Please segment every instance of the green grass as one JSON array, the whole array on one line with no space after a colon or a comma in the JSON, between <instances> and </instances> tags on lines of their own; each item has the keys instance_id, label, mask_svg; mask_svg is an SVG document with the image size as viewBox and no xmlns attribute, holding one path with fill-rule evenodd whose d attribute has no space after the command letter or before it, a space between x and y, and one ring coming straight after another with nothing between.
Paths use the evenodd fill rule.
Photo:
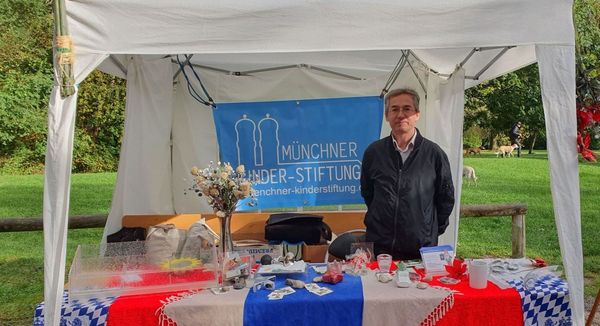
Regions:
<instances>
[{"instance_id":1,"label":"green grass","mask_svg":"<svg viewBox=\"0 0 600 326\"><path fill-rule=\"evenodd\" d=\"M43 185L43 175L0 175L0 218L13 217L42 217ZM88 174L73 174L71 181L72 185L71 190L70 215L81 215L106 214L109 212L113 189L116 178L116 173L92 173Z\"/></svg>"},{"instance_id":2,"label":"green grass","mask_svg":"<svg viewBox=\"0 0 600 326\"><path fill-rule=\"evenodd\" d=\"M553 213L549 182L548 164L545 152L539 151L534 155L523 154L521 158L497 158L487 150L481 155L465 157L465 164L475 167L478 178L478 186L463 186L462 203L468 204L511 203L525 203L529 206L526 218L526 252L529 257L539 256L554 264L559 264L561 259ZM0 325L31 325L35 304L43 300L43 232L16 232L12 233L0 233L0 303ZM584 269L586 280L586 296L594 295L600 286L600 242L596 240L600 230L600 182L600 165L580 163L580 172L583 248L584 252ZM492 218L466 218L460 220L458 254L464 257L499 256L511 256L511 221L509 217ZM42 208L43 176L4 176L0 175L0 218L30 216L41 216ZM108 214L116 173L72 175L71 215ZM69 230L67 256L69 266L77 244L99 242L102 233L101 229Z\"/></svg>"},{"instance_id":3,"label":"green grass","mask_svg":"<svg viewBox=\"0 0 600 326\"><path fill-rule=\"evenodd\" d=\"M0 325L31 325L35 305L43 300L43 285L44 281L43 264L43 232L20 232L0 233L0 279ZM10 176L0 175L0 218L15 217L41 217L42 213L43 189L43 175ZM72 181L70 215L81 215L108 214L110 207L113 189L116 178L116 173L99 173L95 174L73 174ZM67 267L70 265L76 246L83 243L98 243L102 235L102 229L81 229L77 230L69 230L67 244Z\"/></svg>"}]
</instances>

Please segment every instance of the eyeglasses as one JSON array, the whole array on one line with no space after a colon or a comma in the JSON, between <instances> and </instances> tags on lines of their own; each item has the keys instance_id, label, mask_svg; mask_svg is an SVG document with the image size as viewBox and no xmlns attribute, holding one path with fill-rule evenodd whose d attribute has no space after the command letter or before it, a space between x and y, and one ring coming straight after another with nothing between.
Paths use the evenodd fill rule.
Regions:
<instances>
[{"instance_id":1,"label":"eyeglasses","mask_svg":"<svg viewBox=\"0 0 600 326\"><path fill-rule=\"evenodd\" d=\"M410 116L416 113L417 112L415 108L407 107L399 108L401 107L393 107L389 109L388 113L393 115L397 115L401 114L406 117Z\"/></svg>"}]
</instances>

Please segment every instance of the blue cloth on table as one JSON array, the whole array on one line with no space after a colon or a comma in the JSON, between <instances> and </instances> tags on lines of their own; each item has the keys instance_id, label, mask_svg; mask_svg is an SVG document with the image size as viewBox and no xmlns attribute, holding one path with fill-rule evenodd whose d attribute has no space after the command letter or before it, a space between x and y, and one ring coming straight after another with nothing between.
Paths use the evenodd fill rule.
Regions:
<instances>
[{"instance_id":1,"label":"blue cloth on table","mask_svg":"<svg viewBox=\"0 0 600 326\"><path fill-rule=\"evenodd\" d=\"M342 282L334 285L319 282L319 286L330 288L334 292L321 296L312 293L305 289L293 289L297 292L285 296L279 300L268 300L269 290L262 289L255 292L251 290L246 298L244 306L244 325L326 325L330 326L337 325L351 326L362 324L363 304L363 295L361 278L345 274ZM312 283L312 279L317 275L315 271L309 267L307 274L277 275L275 282L275 289L285 287L285 278L301 279L306 283Z\"/></svg>"},{"instance_id":2,"label":"blue cloth on table","mask_svg":"<svg viewBox=\"0 0 600 326\"><path fill-rule=\"evenodd\" d=\"M60 326L72 325L77 326L81 325L98 326L105 326L110 305L114 302L115 297L107 297L99 299L81 300L74 300L69 302L68 297L68 293L66 290L63 294L61 312ZM33 326L44 326L44 316L43 314L44 302L37 305L34 313Z\"/></svg>"},{"instance_id":3,"label":"blue cloth on table","mask_svg":"<svg viewBox=\"0 0 600 326\"><path fill-rule=\"evenodd\" d=\"M561 326L572 325L572 316L569 304L569 296L568 285L563 279L550 275L545 275L535 281L535 286L530 289L524 286L523 281L517 280L508 281L519 293L521 297L523 311L524 325L529 326Z\"/></svg>"}]
</instances>

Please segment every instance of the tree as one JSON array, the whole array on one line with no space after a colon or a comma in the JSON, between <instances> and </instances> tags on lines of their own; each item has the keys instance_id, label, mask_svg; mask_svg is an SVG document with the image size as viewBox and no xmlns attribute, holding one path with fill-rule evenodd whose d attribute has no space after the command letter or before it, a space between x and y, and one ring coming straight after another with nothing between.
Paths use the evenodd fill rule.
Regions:
<instances>
[{"instance_id":1,"label":"tree","mask_svg":"<svg viewBox=\"0 0 600 326\"><path fill-rule=\"evenodd\" d=\"M489 130L490 143L500 134L505 133L514 121L519 120L523 122L525 126L526 143L529 147L530 154L539 138L545 136L543 107L541 101L540 90L537 65L532 65L515 72L481 84L467 91L465 103L465 130L474 125L478 125ZM584 132L580 147L585 148L585 142L586 135L595 134L600 137L600 108L597 115L598 121L593 120L592 108L598 106L600 99L600 2L596 0L575 0L573 9L576 32L577 92L580 132ZM587 144L595 145L591 137L587 137ZM586 121L586 126L581 126L581 121Z\"/></svg>"},{"instance_id":2,"label":"tree","mask_svg":"<svg viewBox=\"0 0 600 326\"><path fill-rule=\"evenodd\" d=\"M49 5L42 1L28 0L2 0L0 4L0 29L4 32L0 33L0 102L0 166L4 164L7 171L40 172L43 168L45 152L48 97L52 83L51 44L52 19Z\"/></svg>"},{"instance_id":3,"label":"tree","mask_svg":"<svg viewBox=\"0 0 600 326\"><path fill-rule=\"evenodd\" d=\"M52 10L50 2L35 0L0 0L0 46L2 50L0 54L0 173L39 173L43 171L46 150L48 98L53 84L52 47ZM74 144L73 163L73 171L80 172L114 171L117 166L123 123L125 84L123 80L95 71L79 86L78 106Z\"/></svg>"},{"instance_id":4,"label":"tree","mask_svg":"<svg viewBox=\"0 0 600 326\"><path fill-rule=\"evenodd\" d=\"M506 135L512 125L517 121L521 121L525 126L525 135L531 152L538 136L544 133L544 123L537 65L534 64L514 72L483 83L467 91L465 105L465 129L477 125L488 130L488 140L490 146L507 144L494 144L500 135Z\"/></svg>"}]
</instances>

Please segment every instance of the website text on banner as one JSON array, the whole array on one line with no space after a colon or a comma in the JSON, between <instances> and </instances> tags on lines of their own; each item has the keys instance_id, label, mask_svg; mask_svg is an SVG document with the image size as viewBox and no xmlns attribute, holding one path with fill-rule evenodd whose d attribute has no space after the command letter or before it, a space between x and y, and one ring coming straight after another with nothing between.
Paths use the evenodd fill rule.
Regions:
<instances>
[{"instance_id":1,"label":"website text on banner","mask_svg":"<svg viewBox=\"0 0 600 326\"><path fill-rule=\"evenodd\" d=\"M363 152L372 141L379 139L383 112L382 100L378 97L354 97L348 98L219 104L213 112L220 151L220 159L233 165L244 164L249 177L258 180L256 187L258 203L253 209L306 206L350 204L363 204L360 194L360 175ZM239 209L248 209L248 205L239 205Z\"/></svg>"}]
</instances>

